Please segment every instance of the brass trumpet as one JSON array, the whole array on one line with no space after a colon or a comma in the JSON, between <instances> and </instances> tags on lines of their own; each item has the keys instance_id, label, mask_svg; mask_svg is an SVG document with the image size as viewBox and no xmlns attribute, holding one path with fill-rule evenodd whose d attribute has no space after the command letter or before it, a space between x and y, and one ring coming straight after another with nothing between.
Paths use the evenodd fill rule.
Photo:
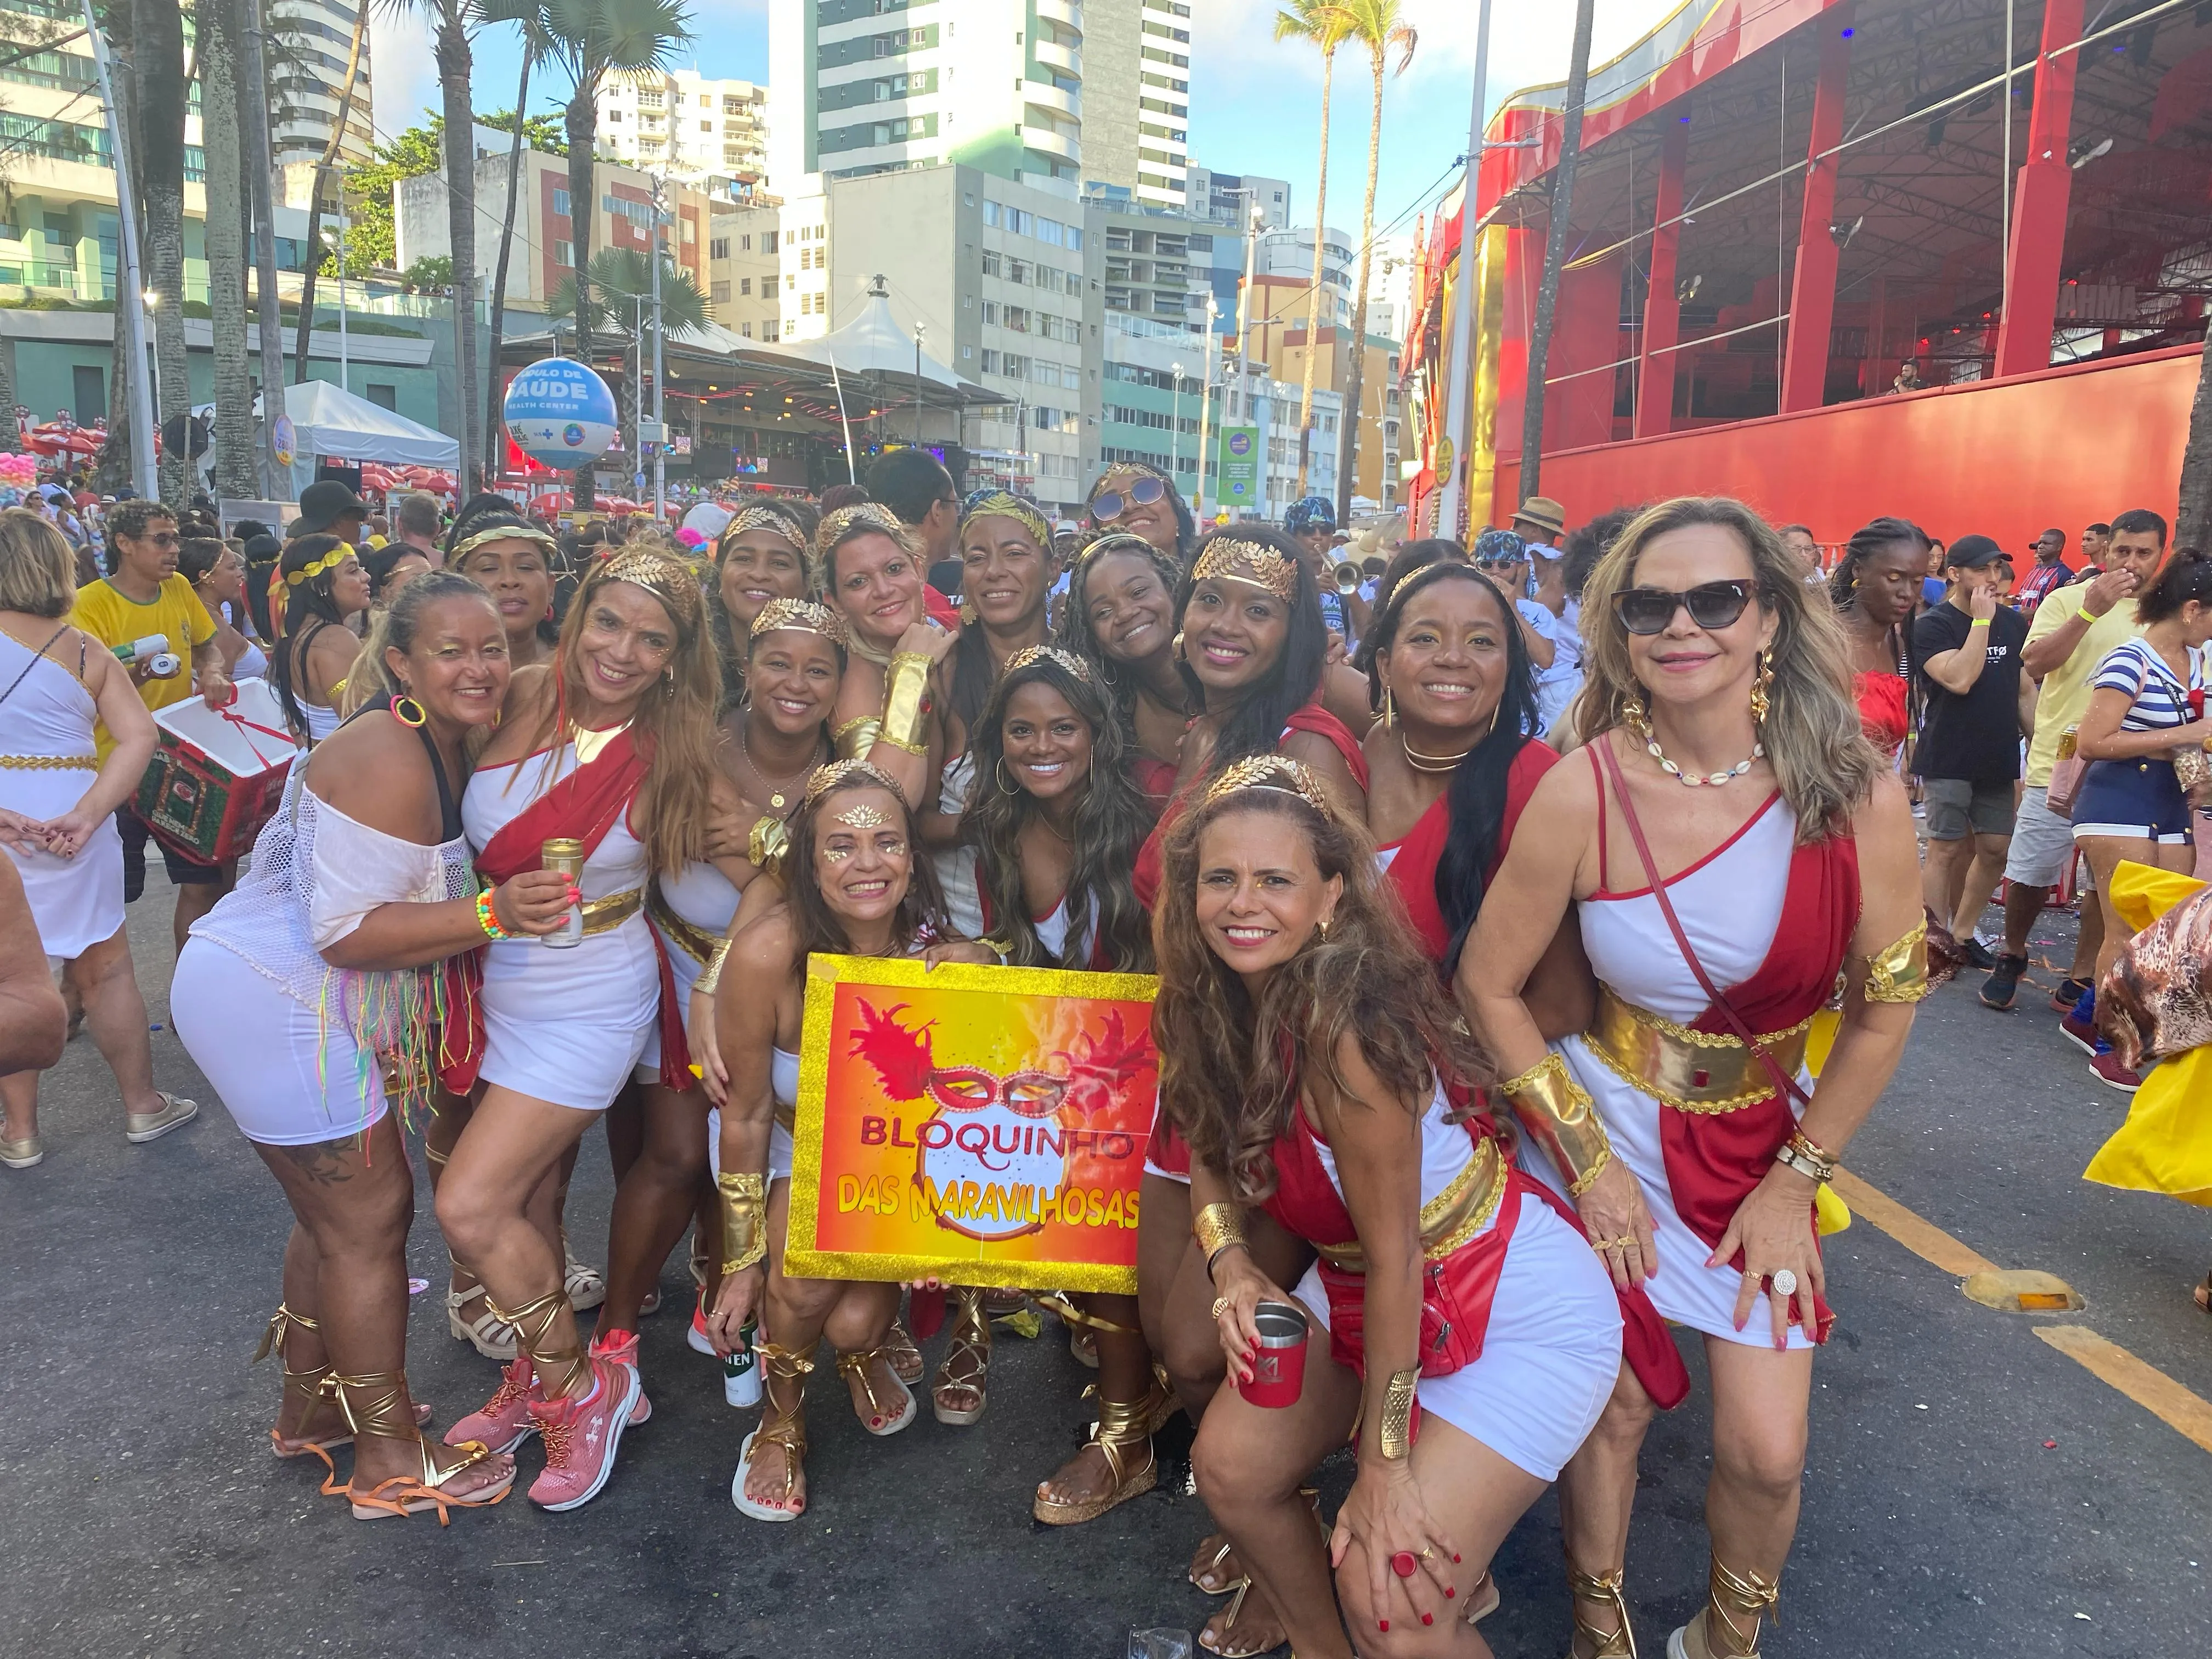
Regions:
<instances>
[{"instance_id":1,"label":"brass trumpet","mask_svg":"<svg viewBox=\"0 0 2212 1659\"><path fill-rule=\"evenodd\" d=\"M1355 593L1361 585L1363 578L1359 567L1352 562L1343 562L1334 567L1334 579L1339 593L1348 595Z\"/></svg>"}]
</instances>

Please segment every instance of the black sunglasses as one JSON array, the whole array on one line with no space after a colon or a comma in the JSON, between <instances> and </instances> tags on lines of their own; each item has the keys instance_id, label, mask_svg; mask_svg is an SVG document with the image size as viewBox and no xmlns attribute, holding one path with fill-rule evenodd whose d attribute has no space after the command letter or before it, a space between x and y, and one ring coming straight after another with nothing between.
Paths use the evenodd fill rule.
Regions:
<instances>
[{"instance_id":1,"label":"black sunglasses","mask_svg":"<svg viewBox=\"0 0 2212 1659\"><path fill-rule=\"evenodd\" d=\"M1684 592L1640 587L1615 593L1613 601L1616 615L1628 632L1639 635L1658 635L1669 625L1678 608L1686 608L1692 622L1700 629L1715 631L1732 626L1749 606L1753 584L1733 580L1703 583Z\"/></svg>"},{"instance_id":2,"label":"black sunglasses","mask_svg":"<svg viewBox=\"0 0 2212 1659\"><path fill-rule=\"evenodd\" d=\"M1091 513L1095 521L1103 524L1116 520L1129 505L1150 505L1159 501L1164 495L1165 486L1162 480L1152 477L1139 477L1130 485L1126 493L1111 491L1100 494L1091 503Z\"/></svg>"},{"instance_id":3,"label":"black sunglasses","mask_svg":"<svg viewBox=\"0 0 2212 1659\"><path fill-rule=\"evenodd\" d=\"M1523 562L1525 555L1513 554L1482 557L1473 562L1477 569L1486 571L1509 568Z\"/></svg>"}]
</instances>

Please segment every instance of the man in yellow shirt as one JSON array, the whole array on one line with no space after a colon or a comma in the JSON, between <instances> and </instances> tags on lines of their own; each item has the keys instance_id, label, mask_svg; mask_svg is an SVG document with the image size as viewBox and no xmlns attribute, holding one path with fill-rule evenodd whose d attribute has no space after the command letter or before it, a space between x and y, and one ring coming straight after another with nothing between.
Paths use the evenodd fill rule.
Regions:
<instances>
[{"instance_id":1,"label":"man in yellow shirt","mask_svg":"<svg viewBox=\"0 0 2212 1659\"><path fill-rule=\"evenodd\" d=\"M2113 647L2143 631L2135 618L2134 596L2154 582L2166 554L2166 524L2156 513L2136 508L2114 519L2103 575L2054 591L2038 605L2021 655L2023 671L2040 681L2022 797L2006 866L2005 940L1996 968L1982 990L1982 1001L1994 1008L2008 1008L2026 960L2030 932L2036 917L2074 860L2072 823L2049 809L2045 798L2062 733L2087 713L2095 670ZM2073 965L2051 1000L2054 1009L2066 1015L2065 1029L2080 1047L2093 1048L2094 1030L2073 1012L2089 988L2103 933L2101 906L2083 905Z\"/></svg>"},{"instance_id":2,"label":"man in yellow shirt","mask_svg":"<svg viewBox=\"0 0 2212 1659\"><path fill-rule=\"evenodd\" d=\"M197 690L211 708L228 702L233 691L216 640L216 626L186 578L178 573L179 528L173 511L157 501L131 500L119 503L108 514L109 574L79 591L70 622L112 649L157 635L180 665L166 678L154 674L152 649L135 656L128 666L143 702L153 712L184 701ZM192 921L206 913L235 881L235 864L207 865L186 858L163 844L164 867L179 890L173 930L179 951ZM118 811L118 826L124 842L125 902L137 900L143 891L148 828L127 804ZM103 760L112 744L103 726L96 733L99 753Z\"/></svg>"}]
</instances>

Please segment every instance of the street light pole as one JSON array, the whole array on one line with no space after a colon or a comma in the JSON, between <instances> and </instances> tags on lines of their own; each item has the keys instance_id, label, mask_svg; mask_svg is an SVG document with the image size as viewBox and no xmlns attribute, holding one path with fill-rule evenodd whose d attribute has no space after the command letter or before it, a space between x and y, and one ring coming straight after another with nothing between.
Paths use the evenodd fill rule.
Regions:
<instances>
[{"instance_id":1,"label":"street light pole","mask_svg":"<svg viewBox=\"0 0 2212 1659\"><path fill-rule=\"evenodd\" d=\"M83 9L115 164L113 173L118 197L118 298L133 367L147 361L146 316L141 306L130 301L143 292L144 283L125 124L118 118L108 46L90 0L85 0ZM134 385L128 388L133 474L138 495L148 499L159 498L155 455L155 405L149 379L134 374ZM281 400L282 387L273 391Z\"/></svg>"},{"instance_id":2,"label":"street light pole","mask_svg":"<svg viewBox=\"0 0 2212 1659\"><path fill-rule=\"evenodd\" d=\"M1209 292L1206 300L1206 319L1204 329L1201 368L1201 408L1198 441L1196 481L1193 508L1194 520L1201 523L1205 516L1206 465L1209 453L1211 397L1216 353L1216 337L1214 325L1219 313L1216 296Z\"/></svg>"},{"instance_id":3,"label":"street light pole","mask_svg":"<svg viewBox=\"0 0 2212 1659\"><path fill-rule=\"evenodd\" d=\"M1180 405L1184 367L1178 362L1170 365L1174 380L1174 398L1170 432L1170 477L1171 482L1180 472Z\"/></svg>"},{"instance_id":4,"label":"street light pole","mask_svg":"<svg viewBox=\"0 0 2212 1659\"><path fill-rule=\"evenodd\" d=\"M158 311L160 298L159 291L149 288L143 291L142 297L145 308L153 400L157 411L161 403L160 368L158 340Z\"/></svg>"},{"instance_id":5,"label":"street light pole","mask_svg":"<svg viewBox=\"0 0 2212 1659\"><path fill-rule=\"evenodd\" d=\"M653 231L651 251L651 297L654 320L653 356L653 421L660 434L655 444L653 463L654 514L657 524L665 520L665 453L668 443L665 412L661 235L665 219L668 218L662 205L662 181L657 174L653 179Z\"/></svg>"},{"instance_id":6,"label":"street light pole","mask_svg":"<svg viewBox=\"0 0 2212 1659\"><path fill-rule=\"evenodd\" d=\"M920 448L921 442L923 337L926 331L927 322L917 320L915 326L915 405L914 446Z\"/></svg>"},{"instance_id":7,"label":"street light pole","mask_svg":"<svg viewBox=\"0 0 2212 1659\"><path fill-rule=\"evenodd\" d=\"M1471 423L1473 313L1478 302L1474 276L1478 236L1477 187L1486 129L1485 115L1491 0L1479 0L1470 129L1462 195L1461 234L1458 254L1458 297L1454 311L1448 360L1445 441L1450 447L1448 466L1444 467L1435 535L1457 538L1468 467Z\"/></svg>"}]
</instances>

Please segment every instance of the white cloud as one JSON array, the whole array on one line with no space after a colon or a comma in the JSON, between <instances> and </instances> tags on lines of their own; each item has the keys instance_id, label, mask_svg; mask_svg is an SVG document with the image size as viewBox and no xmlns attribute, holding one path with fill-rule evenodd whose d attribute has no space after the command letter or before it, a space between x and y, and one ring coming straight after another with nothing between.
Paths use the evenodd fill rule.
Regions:
<instances>
[{"instance_id":1,"label":"white cloud","mask_svg":"<svg viewBox=\"0 0 2212 1659\"><path fill-rule=\"evenodd\" d=\"M371 15L371 61L373 68L373 121L380 138L388 138L422 122L422 110L441 107L439 84L430 33L423 20L413 12L397 13L380 6Z\"/></svg>"}]
</instances>

